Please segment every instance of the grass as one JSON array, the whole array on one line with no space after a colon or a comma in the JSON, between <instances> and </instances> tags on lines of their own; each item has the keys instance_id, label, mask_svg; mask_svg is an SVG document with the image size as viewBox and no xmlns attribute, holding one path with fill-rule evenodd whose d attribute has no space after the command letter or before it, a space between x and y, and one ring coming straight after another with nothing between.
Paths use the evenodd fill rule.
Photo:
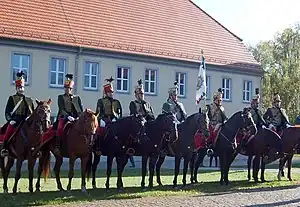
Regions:
<instances>
[{"instance_id":1,"label":"grass","mask_svg":"<svg viewBox=\"0 0 300 207\"><path fill-rule=\"evenodd\" d=\"M107 194L104 188L105 178L105 173L103 170L98 173L97 183L100 188L95 190L89 189L90 196L88 197L84 195L80 192L80 174L77 170L72 185L73 190L70 194L66 192L56 192L56 186L55 179L51 178L45 183L41 182L42 187L41 192L32 194L28 193L28 181L25 174L19 182L17 195L6 194L0 194L0 206L28 206L51 205L57 205L71 203L75 202L78 203L108 199L129 199L150 196L183 196L204 194L219 193L230 193L238 191L256 191L275 190L295 187L300 184L300 174L293 172L293 178L298 181L288 181L285 179L279 182L276 179L276 173L272 172L266 172L266 178L270 182L254 184L256 183L246 181L247 176L245 171L231 171L229 177L232 183L228 186L220 186L218 182L220 174L215 171L201 171L198 176L198 180L202 183L192 185L188 185L186 189L182 190L173 190L171 185L173 180L173 170L163 170L162 175L163 187L155 186L153 190L149 191L141 191L140 186L141 177L140 176L140 169L129 169L125 171L123 180L125 188L123 193L117 193L115 188L116 184L116 173L112 174L111 182L112 192ZM66 186L68 181L66 172L62 172L62 182L64 187ZM11 190L13 185L14 179L10 177L9 182L9 189ZM178 178L178 184L181 184L182 177L181 174ZM91 183L90 181L86 187L91 188ZM0 180L0 185L2 185L3 180Z\"/></svg>"}]
</instances>

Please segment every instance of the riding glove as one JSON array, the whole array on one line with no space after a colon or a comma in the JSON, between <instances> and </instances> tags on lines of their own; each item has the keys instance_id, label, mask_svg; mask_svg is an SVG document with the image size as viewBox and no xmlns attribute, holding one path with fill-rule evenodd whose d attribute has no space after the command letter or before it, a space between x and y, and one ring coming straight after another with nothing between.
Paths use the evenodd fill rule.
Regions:
<instances>
[{"instance_id":1,"label":"riding glove","mask_svg":"<svg viewBox=\"0 0 300 207\"><path fill-rule=\"evenodd\" d=\"M117 120L114 118L113 117L112 122L115 122Z\"/></svg>"},{"instance_id":2,"label":"riding glove","mask_svg":"<svg viewBox=\"0 0 300 207\"><path fill-rule=\"evenodd\" d=\"M287 124L286 125L287 128L292 127L291 125Z\"/></svg>"},{"instance_id":3,"label":"riding glove","mask_svg":"<svg viewBox=\"0 0 300 207\"><path fill-rule=\"evenodd\" d=\"M16 124L16 121L12 120L8 123L10 123L10 125L12 125Z\"/></svg>"},{"instance_id":4,"label":"riding glove","mask_svg":"<svg viewBox=\"0 0 300 207\"><path fill-rule=\"evenodd\" d=\"M106 125L105 120L104 122L101 118L100 123L100 127L105 127Z\"/></svg>"},{"instance_id":5,"label":"riding glove","mask_svg":"<svg viewBox=\"0 0 300 207\"><path fill-rule=\"evenodd\" d=\"M69 116L67 117L70 122L71 120L71 122L75 120L72 116Z\"/></svg>"}]
</instances>

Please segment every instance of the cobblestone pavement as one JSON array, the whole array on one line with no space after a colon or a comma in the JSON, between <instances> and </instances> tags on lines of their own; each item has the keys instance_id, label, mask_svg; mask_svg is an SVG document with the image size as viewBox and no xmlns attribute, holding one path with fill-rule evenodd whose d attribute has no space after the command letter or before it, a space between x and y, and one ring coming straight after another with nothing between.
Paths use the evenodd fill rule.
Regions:
<instances>
[{"instance_id":1,"label":"cobblestone pavement","mask_svg":"<svg viewBox=\"0 0 300 207\"><path fill-rule=\"evenodd\" d=\"M235 192L226 192L218 194L212 195L205 194L193 196L177 197L149 197L133 199L109 200L104 200L98 201L91 203L87 203L68 205L61 205L59 206L74 207L83 207L87 206L94 207L98 206L105 207L116 207L120 206L125 207L129 206L132 207L151 206L168 207L170 206L175 207L181 207L204 206L208 207L223 206L240 206L247 207L270 206L300 206L300 187L292 187L294 188L279 189L273 188L265 190L251 190Z\"/></svg>"}]
</instances>

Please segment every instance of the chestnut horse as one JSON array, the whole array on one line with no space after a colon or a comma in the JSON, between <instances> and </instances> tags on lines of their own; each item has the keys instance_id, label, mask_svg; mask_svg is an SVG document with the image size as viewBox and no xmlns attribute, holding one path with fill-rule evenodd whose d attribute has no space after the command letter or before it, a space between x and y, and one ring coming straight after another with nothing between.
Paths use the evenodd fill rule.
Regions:
<instances>
[{"instance_id":1,"label":"chestnut horse","mask_svg":"<svg viewBox=\"0 0 300 207\"><path fill-rule=\"evenodd\" d=\"M90 144L91 136L96 133L96 130L98 126L98 119L97 121L98 114L94 114L96 113L91 110L87 109L79 116L78 120L76 120L65 130L63 135L61 138L61 142L60 155L55 155L54 151L56 147L56 140L53 138L42 146L41 149L43 155L41 158L43 161L39 163L38 176L36 186L36 190L39 191L40 189L40 179L42 171L43 170L49 171L50 165L45 164L50 162L50 150L55 156L56 161L55 164L54 169L57 185L58 190L64 191L60 179L60 169L63 162L63 157L69 158L69 174L68 172L69 181L67 186L67 190L70 191L71 189L71 184L74 174L74 165L77 158L81 158L81 188L82 192L87 194L85 177L86 171L86 167L89 157L91 149L90 148ZM49 169L42 169L44 165Z\"/></svg>"},{"instance_id":2,"label":"chestnut horse","mask_svg":"<svg viewBox=\"0 0 300 207\"><path fill-rule=\"evenodd\" d=\"M37 158L37 154L32 152L40 145L43 132L49 129L50 120L51 108L50 110L51 98L47 101L40 101L36 100L37 106L36 108L26 121L24 121L18 130L15 134L9 141L8 145L9 149L9 157L3 158L0 164L4 182L3 187L4 193L8 192L7 182L10 171L14 163L14 159L17 160L16 164L16 168L15 181L13 189L13 193L17 193L17 188L18 182L21 176L21 170L22 164L24 160L28 160L29 186L29 190L32 194L33 190L33 180L34 166ZM6 164L4 164L4 159L8 159Z\"/></svg>"}]
</instances>

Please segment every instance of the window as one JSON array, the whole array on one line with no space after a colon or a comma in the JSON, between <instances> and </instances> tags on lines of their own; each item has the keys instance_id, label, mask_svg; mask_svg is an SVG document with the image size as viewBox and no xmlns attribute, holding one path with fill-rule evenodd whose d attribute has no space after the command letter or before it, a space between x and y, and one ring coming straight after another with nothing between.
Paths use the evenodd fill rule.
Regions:
<instances>
[{"instance_id":1,"label":"window","mask_svg":"<svg viewBox=\"0 0 300 207\"><path fill-rule=\"evenodd\" d=\"M129 72L130 72L128 67L118 67L117 70L117 91L120 92L129 92Z\"/></svg>"},{"instance_id":2,"label":"window","mask_svg":"<svg viewBox=\"0 0 300 207\"><path fill-rule=\"evenodd\" d=\"M51 62L50 77L50 86L59 87L63 87L64 83L64 79L66 72L66 60L61 58L51 58Z\"/></svg>"},{"instance_id":3,"label":"window","mask_svg":"<svg viewBox=\"0 0 300 207\"><path fill-rule=\"evenodd\" d=\"M99 64L95 62L87 62L89 61L85 62L84 77L84 89L95 90L97 90L98 77L99 71Z\"/></svg>"},{"instance_id":4,"label":"window","mask_svg":"<svg viewBox=\"0 0 300 207\"><path fill-rule=\"evenodd\" d=\"M206 76L206 99L209 99L210 97L210 76Z\"/></svg>"},{"instance_id":5,"label":"window","mask_svg":"<svg viewBox=\"0 0 300 207\"><path fill-rule=\"evenodd\" d=\"M148 94L156 94L156 86L157 76L157 72L156 70L146 69L145 74L145 93Z\"/></svg>"},{"instance_id":6,"label":"window","mask_svg":"<svg viewBox=\"0 0 300 207\"><path fill-rule=\"evenodd\" d=\"M223 100L227 101L231 100L231 84L232 80L228 78L223 78L222 81L222 88L223 96Z\"/></svg>"},{"instance_id":7,"label":"window","mask_svg":"<svg viewBox=\"0 0 300 207\"><path fill-rule=\"evenodd\" d=\"M18 53L13 53L12 61L13 77L13 81L17 80L16 79L16 73L20 71L23 71L25 74L25 78L24 76L25 82L27 85L29 81L28 80L30 64L30 55Z\"/></svg>"},{"instance_id":8,"label":"window","mask_svg":"<svg viewBox=\"0 0 300 207\"><path fill-rule=\"evenodd\" d=\"M252 84L252 82L250 81L244 81L243 84L243 102L250 102L251 98Z\"/></svg>"},{"instance_id":9,"label":"window","mask_svg":"<svg viewBox=\"0 0 300 207\"><path fill-rule=\"evenodd\" d=\"M186 95L186 73L177 72L176 75L176 80L178 83L178 96L183 97L187 96Z\"/></svg>"}]
</instances>

